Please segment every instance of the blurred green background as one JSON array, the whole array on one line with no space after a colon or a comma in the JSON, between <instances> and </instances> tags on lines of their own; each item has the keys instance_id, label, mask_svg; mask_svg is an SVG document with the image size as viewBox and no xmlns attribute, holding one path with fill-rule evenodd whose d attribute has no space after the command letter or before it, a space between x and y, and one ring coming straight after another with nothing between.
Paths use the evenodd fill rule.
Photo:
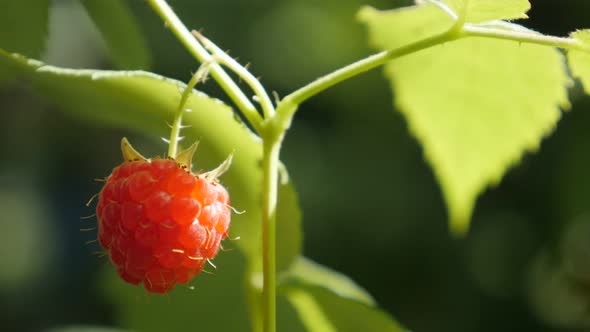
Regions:
<instances>
[{"instance_id":1,"label":"blurred green background","mask_svg":"<svg viewBox=\"0 0 590 332\"><path fill-rule=\"evenodd\" d=\"M526 156L521 164L510 171L499 186L485 192L478 201L470 234L461 240L450 237L441 193L416 141L409 134L403 117L393 110L388 84L379 69L340 85L303 104L283 147L282 157L299 192L304 215L305 255L344 273L366 288L383 308L411 330L420 332L497 331L582 331L590 329L590 203L590 152L590 99L576 85L569 93L574 107L564 115L555 133L543 142L540 153ZM117 315L96 286L107 261L92 255L99 247L85 242L95 238L94 232L80 232L81 228L92 227L93 221L79 219L94 212L84 204L101 186L92 179L104 177L120 160L119 139L126 135L148 155L162 153L165 148L160 139L123 130L94 126L65 114L41 101L22 81L0 87L0 330L4 331L37 331L60 325L83 324L113 325ZM244 63L252 62L251 68L267 87L284 95L319 76L372 52L367 46L364 28L353 19L360 5L369 4L381 9L407 5L411 1L309 0L193 1L169 0L188 27L198 29ZM101 37L77 0L53 0L46 49L42 59L50 64L75 68L113 68ZM186 81L198 66L142 0L127 0L146 37L153 56L152 72ZM590 28L590 2L581 0L535 0L525 26L545 33L562 36L576 28ZM227 100L212 80L200 88L214 96ZM16 0L0 0L0 13L5 3Z\"/></svg>"}]
</instances>

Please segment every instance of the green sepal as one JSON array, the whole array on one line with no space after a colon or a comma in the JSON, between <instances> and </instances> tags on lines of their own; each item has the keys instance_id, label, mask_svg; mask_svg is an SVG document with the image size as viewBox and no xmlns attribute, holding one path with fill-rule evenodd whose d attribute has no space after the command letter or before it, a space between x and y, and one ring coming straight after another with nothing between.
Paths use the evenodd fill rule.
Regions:
<instances>
[{"instance_id":1,"label":"green sepal","mask_svg":"<svg viewBox=\"0 0 590 332\"><path fill-rule=\"evenodd\" d=\"M146 161L149 160L142 155L137 151L137 150L133 148L129 141L124 137L121 141L121 148L124 160L127 161Z\"/></svg>"},{"instance_id":2,"label":"green sepal","mask_svg":"<svg viewBox=\"0 0 590 332\"><path fill-rule=\"evenodd\" d=\"M199 141L197 141L194 143L188 148L182 151L177 155L175 159L181 167L187 169L185 170L191 171L192 167L192 160L197 149L199 144Z\"/></svg>"}]
</instances>

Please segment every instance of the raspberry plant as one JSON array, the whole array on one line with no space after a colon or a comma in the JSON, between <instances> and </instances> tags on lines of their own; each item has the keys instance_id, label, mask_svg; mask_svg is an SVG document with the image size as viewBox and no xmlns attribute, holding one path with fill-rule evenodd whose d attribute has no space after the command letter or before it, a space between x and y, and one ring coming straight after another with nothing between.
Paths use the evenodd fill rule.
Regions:
<instances>
[{"instance_id":1,"label":"raspberry plant","mask_svg":"<svg viewBox=\"0 0 590 332\"><path fill-rule=\"evenodd\" d=\"M108 178L98 202L99 241L108 251L122 279L135 285L142 282L149 292L165 293L176 283L185 283L203 267L204 260L215 257L220 240L228 235L229 215L227 195L214 176L191 174L192 152L177 160L177 148L182 115L188 108L184 122L192 127L185 132L188 139L203 138L206 156L219 162L233 150L236 158L226 180L233 203L247 212L232 219L232 231L243 239L236 243L246 261L240 269L245 289L226 284L211 288L211 295L218 295L223 288L228 302L214 310L240 310L247 301L252 330L275 331L277 324L277 297L294 309L283 315L283 326L297 324L310 331L402 331L398 323L378 310L372 298L350 280L301 256L300 216L295 195L287 173L278 160L282 144L299 106L319 92L382 65L396 97L396 106L406 116L411 132L419 140L440 184L448 207L451 232L457 235L466 233L477 196L488 186L499 182L510 166L514 165L526 151L536 151L542 138L550 133L569 104L567 92L573 77L581 81L585 92L590 94L590 30L578 30L566 38L543 35L509 21L525 18L531 4L526 0L422 0L407 8L380 11L367 6L359 11L358 18L367 27L371 44L380 51L326 75L281 98L273 99L255 76L201 33L188 30L165 0L146 0L147 4L162 20L179 41L222 88L248 125L235 120L233 111L223 103L193 89L201 75L195 75L188 85L144 71L76 70L51 66L21 55L40 52L34 38L12 41L0 46L0 78L7 79L20 75L30 79L39 92L61 108L108 124L141 130L151 136L163 135L163 124L174 116L169 155L172 159L143 159L124 143L125 162ZM110 47L114 62L122 67L143 67L147 61L140 35L122 1L83 2ZM151 223L181 229L182 236L155 237ZM118 303L133 323L145 314L127 303ZM254 103L225 70L237 75L255 94ZM247 329L228 320L210 325L221 330ZM210 207L223 215L216 223L200 217ZM207 193L215 192L217 198L210 201L194 191L199 182ZM110 14L128 28L114 31ZM101 102L81 108L86 98ZM167 326L166 319L179 319L162 317L161 330ZM133 43L125 43L120 35L126 35ZM132 260L137 256L150 264Z\"/></svg>"}]
</instances>

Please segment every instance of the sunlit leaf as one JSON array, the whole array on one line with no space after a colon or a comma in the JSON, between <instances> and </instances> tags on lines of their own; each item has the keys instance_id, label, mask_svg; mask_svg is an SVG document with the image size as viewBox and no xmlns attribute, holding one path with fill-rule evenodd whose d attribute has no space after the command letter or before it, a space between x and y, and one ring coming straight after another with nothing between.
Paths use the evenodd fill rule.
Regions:
<instances>
[{"instance_id":1,"label":"sunlit leaf","mask_svg":"<svg viewBox=\"0 0 590 332\"><path fill-rule=\"evenodd\" d=\"M100 32L107 45L114 63L118 67L124 69L146 69L150 67L151 57L144 38L141 32L135 17L126 4L124 0L81 0L90 17Z\"/></svg>"},{"instance_id":2,"label":"sunlit leaf","mask_svg":"<svg viewBox=\"0 0 590 332\"><path fill-rule=\"evenodd\" d=\"M373 300L367 293L346 276L321 266L301 257L292 267L282 280L279 288L281 295L285 297L293 307L307 331L313 332L380 331L389 331L393 332L404 331L389 315L376 307Z\"/></svg>"},{"instance_id":3,"label":"sunlit leaf","mask_svg":"<svg viewBox=\"0 0 590 332\"><path fill-rule=\"evenodd\" d=\"M504 20L528 18L526 13L531 7L528 0L443 0L455 13L459 13L467 2L466 17L465 21L475 23L496 20Z\"/></svg>"},{"instance_id":4,"label":"sunlit leaf","mask_svg":"<svg viewBox=\"0 0 590 332\"><path fill-rule=\"evenodd\" d=\"M466 232L476 197L488 186L498 183L507 169L519 161L524 152L537 150L542 138L551 132L561 115L560 107L568 107L567 90L569 79L564 69L563 57L557 50L549 47L519 43L510 41L479 38L467 38L434 47L392 61L385 68L386 76L390 79L395 97L395 105L406 117L410 130L422 144L426 158L431 165L440 184L449 210L452 230L456 233ZM395 11L383 13L365 9L360 17L368 26L372 42L378 49L392 49L411 41L412 28L425 24L422 14L429 15L433 5L428 5L399 10L399 20ZM447 18L438 23L430 22L429 30L445 31L452 23ZM414 14L414 23L407 28L403 26L409 20L408 13ZM392 36L392 31L396 31L394 36L405 34L398 42ZM425 36L416 34L414 41Z\"/></svg>"},{"instance_id":5,"label":"sunlit leaf","mask_svg":"<svg viewBox=\"0 0 590 332\"><path fill-rule=\"evenodd\" d=\"M571 69L574 76L578 77L581 81L583 85L586 92L590 94L590 30L580 30L571 34L571 37L575 38L578 41L588 49L586 52L573 49L569 50L567 53L569 65Z\"/></svg>"},{"instance_id":6,"label":"sunlit leaf","mask_svg":"<svg viewBox=\"0 0 590 332\"><path fill-rule=\"evenodd\" d=\"M370 43L376 47L386 45L390 48L397 48L428 37L444 32L453 26L454 20L437 6L431 3L425 3L425 4L397 9L380 11L368 6L363 7L358 14L359 20L369 25L370 30L369 39Z\"/></svg>"}]
</instances>

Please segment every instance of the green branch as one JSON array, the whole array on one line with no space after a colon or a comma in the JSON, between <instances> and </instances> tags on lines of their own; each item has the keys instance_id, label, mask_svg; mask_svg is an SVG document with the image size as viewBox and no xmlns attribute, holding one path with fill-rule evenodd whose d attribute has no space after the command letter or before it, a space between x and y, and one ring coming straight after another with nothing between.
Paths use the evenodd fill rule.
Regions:
<instances>
[{"instance_id":1,"label":"green branch","mask_svg":"<svg viewBox=\"0 0 590 332\"><path fill-rule=\"evenodd\" d=\"M208 39L196 31L192 31L192 34L218 59L220 63L224 65L235 73L250 86L258 98L260 102L265 118L270 118L274 115L275 109L269 96L259 80L244 67Z\"/></svg>"},{"instance_id":2,"label":"green branch","mask_svg":"<svg viewBox=\"0 0 590 332\"><path fill-rule=\"evenodd\" d=\"M465 24L462 29L462 37L480 37L516 41L514 42L533 44L554 47L564 49L574 49L586 52L590 52L590 48L573 38L569 38L549 36L533 32L528 30L518 31L495 28L491 28L481 25Z\"/></svg>"},{"instance_id":3,"label":"green branch","mask_svg":"<svg viewBox=\"0 0 590 332\"><path fill-rule=\"evenodd\" d=\"M163 20L172 31L177 38L198 61L202 63L211 62L212 58L211 54L193 37L191 33L180 20L165 0L146 0L153 9ZM220 65L213 63L210 67L210 71L211 75L237 106L258 134L262 120L258 111L252 103Z\"/></svg>"},{"instance_id":4,"label":"green branch","mask_svg":"<svg viewBox=\"0 0 590 332\"><path fill-rule=\"evenodd\" d=\"M284 119L282 123L289 124L293 113L301 103L321 92L343 81L385 64L394 59L407 55L444 43L467 37L477 37L507 40L523 43L535 44L565 49L573 49L590 53L590 47L573 38L566 38L542 35L525 29L518 31L501 28L488 27L483 24L478 25L466 23L460 26L454 25L449 31L394 49L375 54L343 67L302 87L285 97L277 109L286 110L287 114L279 115Z\"/></svg>"},{"instance_id":5,"label":"green branch","mask_svg":"<svg viewBox=\"0 0 590 332\"><path fill-rule=\"evenodd\" d=\"M182 128L182 121L183 115L185 111L185 106L195 86L200 82L204 81L208 73L211 63L203 63L197 71L192 77L182 93L180 102L175 115L171 128L171 132L169 142L168 157L175 159L177 157L178 145L179 141L181 140L180 135L180 131Z\"/></svg>"},{"instance_id":6,"label":"green branch","mask_svg":"<svg viewBox=\"0 0 590 332\"><path fill-rule=\"evenodd\" d=\"M278 192L278 181L279 155L282 141L282 137L263 137L263 158L262 162L263 174L263 185L262 189L263 195L262 223L263 251L263 288L262 293L263 315L263 332L276 332L276 221L276 211Z\"/></svg>"},{"instance_id":7,"label":"green branch","mask_svg":"<svg viewBox=\"0 0 590 332\"><path fill-rule=\"evenodd\" d=\"M286 96L281 102L277 108L277 114L281 119L281 127L288 128L293 114L301 103L321 92L341 82L358 75L385 64L391 60L456 39L456 34L451 30L438 35L433 36L395 49L381 52L370 56L348 65L318 79Z\"/></svg>"}]
</instances>

